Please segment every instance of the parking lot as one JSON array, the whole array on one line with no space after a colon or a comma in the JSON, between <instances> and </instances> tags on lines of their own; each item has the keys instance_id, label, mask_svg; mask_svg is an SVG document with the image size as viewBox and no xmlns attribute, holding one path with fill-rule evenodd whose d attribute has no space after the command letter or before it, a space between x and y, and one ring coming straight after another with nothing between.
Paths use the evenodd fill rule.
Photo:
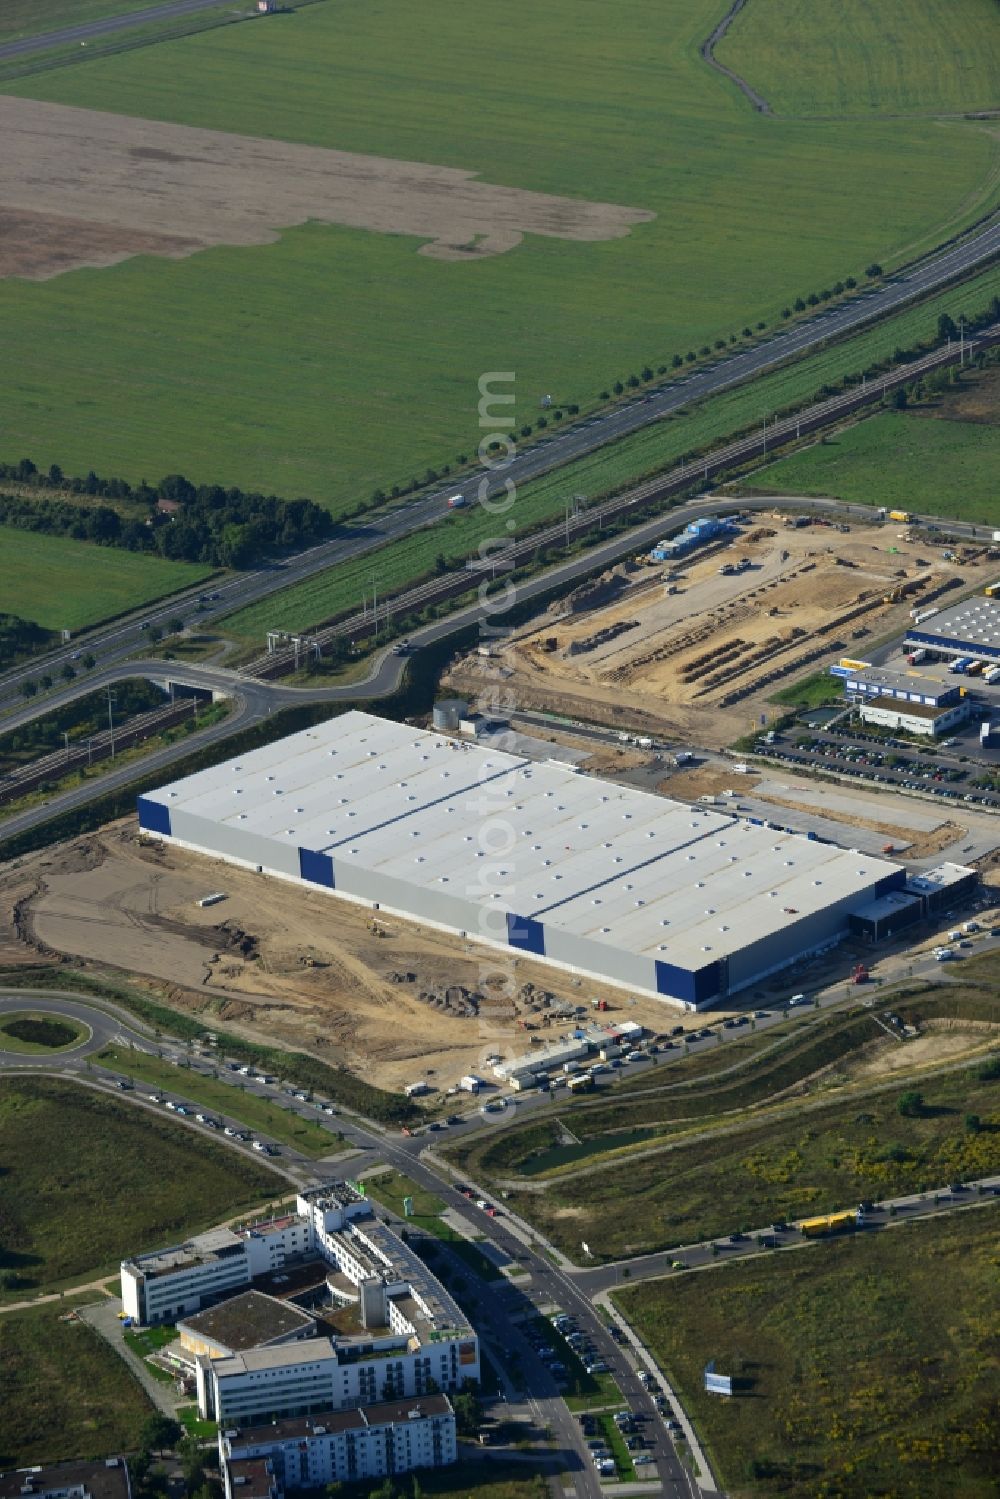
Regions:
<instances>
[{"instance_id":1,"label":"parking lot","mask_svg":"<svg viewBox=\"0 0 1000 1499\"><path fill-rule=\"evenodd\" d=\"M757 748L771 759L813 770L829 772L895 788L922 792L956 802L974 803L992 809L1000 808L1000 791L991 786L987 768L968 761L950 743L915 745L910 741L848 727L836 726L821 730L813 730L800 735L791 732L776 736L773 743L760 742Z\"/></svg>"}]
</instances>

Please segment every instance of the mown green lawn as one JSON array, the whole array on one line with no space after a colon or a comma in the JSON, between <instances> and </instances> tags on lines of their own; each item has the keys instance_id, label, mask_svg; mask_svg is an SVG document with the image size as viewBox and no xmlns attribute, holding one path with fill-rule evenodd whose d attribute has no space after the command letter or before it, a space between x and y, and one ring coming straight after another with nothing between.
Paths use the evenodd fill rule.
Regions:
<instances>
[{"instance_id":1,"label":"mown green lawn","mask_svg":"<svg viewBox=\"0 0 1000 1499\"><path fill-rule=\"evenodd\" d=\"M17 377L4 386L5 448L66 469L156 475L181 468L197 479L311 495L336 510L476 449L478 378L485 370L515 371L519 422L535 420L542 395L586 406L618 378L778 318L782 305L939 239L993 202L997 140L972 122L795 120L757 116L730 82L704 66L697 49L719 16L719 0L649 0L646 5L609 7L603 0L514 0L490 11L443 1L372 0L357 6L330 1L266 23L229 26L32 77L11 86L15 94L202 126L468 169L489 182L644 209L657 215L623 239L585 243L533 235L507 254L454 264L420 255L414 238L313 224L289 231L273 246L205 251L183 262L139 258L115 268L0 285L0 313L9 343L18 350ZM827 10L813 24L838 26L837 10Z\"/></svg>"},{"instance_id":2,"label":"mown green lawn","mask_svg":"<svg viewBox=\"0 0 1000 1499\"><path fill-rule=\"evenodd\" d=\"M196 584L215 570L198 564L179 563L64 538L0 527L0 597L4 611L33 621L46 628L78 630Z\"/></svg>"},{"instance_id":3,"label":"mown green lawn","mask_svg":"<svg viewBox=\"0 0 1000 1499\"><path fill-rule=\"evenodd\" d=\"M650 1346L689 1411L727 1492L757 1499L858 1499L862 1495L892 1495L896 1499L988 1499L996 1493L996 1454L1000 1447L996 1330L1000 1314L997 1206L993 1205L954 1216L821 1244L793 1253L626 1288L614 1298ZM739 1393L730 1399L704 1393L702 1372L712 1358L719 1372L735 1376Z\"/></svg>"},{"instance_id":4,"label":"mown green lawn","mask_svg":"<svg viewBox=\"0 0 1000 1499\"><path fill-rule=\"evenodd\" d=\"M1000 92L1000 33L994 0L852 0L838 0L829 25L814 0L750 0L716 48L717 58L749 81L781 115L814 116L914 113L961 113L995 108Z\"/></svg>"},{"instance_id":5,"label":"mown green lawn","mask_svg":"<svg viewBox=\"0 0 1000 1499\"><path fill-rule=\"evenodd\" d=\"M0 1366L3 1370L3 1398L0 1402L0 1470L73 1459L97 1459L138 1449L142 1424L152 1411L150 1400L117 1353L88 1324L64 1319L76 1302L68 1297L56 1303L0 1316Z\"/></svg>"},{"instance_id":6,"label":"mown green lawn","mask_svg":"<svg viewBox=\"0 0 1000 1499\"><path fill-rule=\"evenodd\" d=\"M26 1011L6 1012L0 1020L0 1050L43 1055L75 1047L89 1037L89 1028L81 1022L43 1012Z\"/></svg>"},{"instance_id":7,"label":"mown green lawn","mask_svg":"<svg viewBox=\"0 0 1000 1499\"><path fill-rule=\"evenodd\" d=\"M175 1123L80 1086L51 1079L22 1077L5 1080L0 1095L0 1130L5 1168L0 1177L0 1299L15 1300L71 1278L108 1273L123 1256L172 1242L281 1193L283 1184L273 1173L208 1140L200 1140Z\"/></svg>"},{"instance_id":8,"label":"mown green lawn","mask_svg":"<svg viewBox=\"0 0 1000 1499\"><path fill-rule=\"evenodd\" d=\"M805 678L800 682L776 691L772 696L772 701L796 707L813 708L842 700L842 691L837 680L825 672L819 672Z\"/></svg>"},{"instance_id":9,"label":"mown green lawn","mask_svg":"<svg viewBox=\"0 0 1000 1499\"><path fill-rule=\"evenodd\" d=\"M968 421L938 420L919 412L883 412L776 463L755 477L755 485L781 493L834 495L848 501L946 516L987 525L1000 525L1000 492L996 483L1000 467L1000 426Z\"/></svg>"}]
</instances>

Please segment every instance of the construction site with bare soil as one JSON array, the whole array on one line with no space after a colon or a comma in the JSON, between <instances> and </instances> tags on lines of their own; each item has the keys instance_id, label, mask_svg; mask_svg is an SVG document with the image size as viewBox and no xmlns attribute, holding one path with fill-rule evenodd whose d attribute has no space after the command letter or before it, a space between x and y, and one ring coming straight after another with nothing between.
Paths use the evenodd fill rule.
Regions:
<instances>
[{"instance_id":1,"label":"construction site with bare soil","mask_svg":"<svg viewBox=\"0 0 1000 1499\"><path fill-rule=\"evenodd\" d=\"M436 1093L444 1091L467 1073L482 1073L486 1056L516 1057L536 1043L557 1041L584 1015L634 1020L655 1032L697 1020L661 1003L592 983L519 954L497 952L411 921L404 921L277 880L141 836L132 818L14 862L0 875L0 967L58 965L127 977L161 1003L253 1041L301 1050L392 1092L424 1079ZM201 906L206 894L224 897Z\"/></svg>"},{"instance_id":2,"label":"construction site with bare soil","mask_svg":"<svg viewBox=\"0 0 1000 1499\"><path fill-rule=\"evenodd\" d=\"M856 656L872 644L905 630L913 610L993 581L998 553L987 546L958 546L946 552L934 540L873 522L835 525L826 520L761 513L742 522L698 550L668 561L653 560L653 554L636 556L583 585L516 630L507 642L461 657L445 679L448 689L472 698L488 698L500 678L505 699L525 710L539 710L713 749L725 747L773 712L774 694L841 655Z\"/></svg>"}]
</instances>

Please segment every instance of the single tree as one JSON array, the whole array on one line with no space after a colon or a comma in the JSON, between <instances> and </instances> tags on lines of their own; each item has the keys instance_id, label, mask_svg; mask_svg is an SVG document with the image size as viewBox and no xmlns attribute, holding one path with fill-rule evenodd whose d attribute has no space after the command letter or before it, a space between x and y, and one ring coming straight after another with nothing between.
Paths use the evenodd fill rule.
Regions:
<instances>
[{"instance_id":1,"label":"single tree","mask_svg":"<svg viewBox=\"0 0 1000 1499\"><path fill-rule=\"evenodd\" d=\"M143 1450L151 1452L161 1452L174 1448L182 1434L182 1426L176 1421L156 1411L145 1419L140 1434L140 1443Z\"/></svg>"},{"instance_id":2,"label":"single tree","mask_svg":"<svg viewBox=\"0 0 1000 1499\"><path fill-rule=\"evenodd\" d=\"M923 1094L918 1090L907 1090L900 1096L897 1106L898 1113L904 1117L914 1118L922 1116L924 1110L924 1101Z\"/></svg>"}]
</instances>

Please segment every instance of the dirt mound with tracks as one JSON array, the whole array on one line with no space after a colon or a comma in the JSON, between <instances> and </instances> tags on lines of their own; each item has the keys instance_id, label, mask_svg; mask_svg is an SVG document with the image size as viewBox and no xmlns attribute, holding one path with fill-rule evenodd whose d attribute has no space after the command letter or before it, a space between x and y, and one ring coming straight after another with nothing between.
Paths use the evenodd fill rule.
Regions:
<instances>
[{"instance_id":1,"label":"dirt mound with tracks","mask_svg":"<svg viewBox=\"0 0 1000 1499\"><path fill-rule=\"evenodd\" d=\"M395 1090L426 1075L439 1090L469 1072L488 1073L487 1054L516 1055L569 1031L578 1012L591 1015L591 989L569 974L336 898L140 837L131 820L17 861L0 876L0 960L6 965L39 961L127 973L162 1002L252 1038L304 1049L331 1063L342 1063L380 1086ZM611 1008L656 1029L682 1018L653 999L639 1000L603 988ZM224 900L203 908L197 902L209 892L223 892Z\"/></svg>"}]
</instances>

